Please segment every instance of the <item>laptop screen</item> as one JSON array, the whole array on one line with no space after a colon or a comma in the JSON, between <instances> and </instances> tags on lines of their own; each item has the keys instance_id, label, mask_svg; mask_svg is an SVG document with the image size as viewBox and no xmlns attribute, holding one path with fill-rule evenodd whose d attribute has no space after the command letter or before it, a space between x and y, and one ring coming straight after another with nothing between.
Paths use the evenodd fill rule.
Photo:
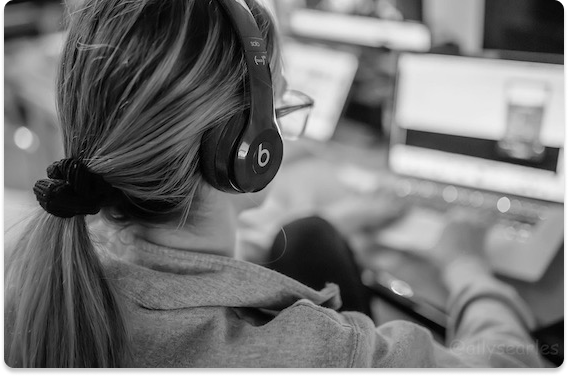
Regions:
<instances>
[{"instance_id":1,"label":"laptop screen","mask_svg":"<svg viewBox=\"0 0 568 376\"><path fill-rule=\"evenodd\" d=\"M453 184L555 202L563 202L564 190L564 176L563 165L565 110L564 73L561 65L428 54L403 54L399 59L389 163L390 168L396 173Z\"/></svg>"}]
</instances>

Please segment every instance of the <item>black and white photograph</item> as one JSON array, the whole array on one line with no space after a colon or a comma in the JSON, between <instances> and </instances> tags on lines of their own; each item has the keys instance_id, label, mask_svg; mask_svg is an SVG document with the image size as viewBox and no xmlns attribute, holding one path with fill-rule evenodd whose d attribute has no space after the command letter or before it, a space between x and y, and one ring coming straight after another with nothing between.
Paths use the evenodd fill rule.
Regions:
<instances>
[{"instance_id":1,"label":"black and white photograph","mask_svg":"<svg viewBox=\"0 0 568 376\"><path fill-rule=\"evenodd\" d=\"M218 370L342 369L342 373L373 368L458 369L560 368L564 361L564 226L566 111L564 0L14 0L3 2L4 132L3 236L4 244L4 371L12 373L21 368L96 368Z\"/></svg>"}]
</instances>

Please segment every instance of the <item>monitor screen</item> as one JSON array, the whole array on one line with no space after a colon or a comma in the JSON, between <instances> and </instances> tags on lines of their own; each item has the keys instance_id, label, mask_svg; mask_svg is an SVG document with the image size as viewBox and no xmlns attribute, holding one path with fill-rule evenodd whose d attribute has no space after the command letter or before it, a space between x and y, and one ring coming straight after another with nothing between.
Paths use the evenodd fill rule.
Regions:
<instances>
[{"instance_id":1,"label":"monitor screen","mask_svg":"<svg viewBox=\"0 0 568 376\"><path fill-rule=\"evenodd\" d=\"M557 0L486 0L485 4L483 36L483 49L489 49L556 54L562 55L564 51L564 14L563 5Z\"/></svg>"},{"instance_id":2,"label":"monitor screen","mask_svg":"<svg viewBox=\"0 0 568 376\"><path fill-rule=\"evenodd\" d=\"M332 138L348 97L359 63L357 56L352 53L314 45L305 44L289 40L284 43L283 52L284 72L290 89L300 90L314 99L314 106L305 130L306 137L320 141L327 141Z\"/></svg>"},{"instance_id":3,"label":"monitor screen","mask_svg":"<svg viewBox=\"0 0 568 376\"><path fill-rule=\"evenodd\" d=\"M486 190L563 203L564 189L563 161L565 112L564 74L562 65L429 54L403 54L399 61L389 165L393 171L402 174Z\"/></svg>"}]
</instances>

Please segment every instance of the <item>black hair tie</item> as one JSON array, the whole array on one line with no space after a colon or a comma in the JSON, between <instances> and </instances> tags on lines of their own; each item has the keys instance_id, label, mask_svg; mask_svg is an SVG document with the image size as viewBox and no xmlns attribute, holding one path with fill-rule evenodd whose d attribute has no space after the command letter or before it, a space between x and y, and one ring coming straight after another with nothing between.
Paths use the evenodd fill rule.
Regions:
<instances>
[{"instance_id":1,"label":"black hair tie","mask_svg":"<svg viewBox=\"0 0 568 376\"><path fill-rule=\"evenodd\" d=\"M99 175L89 170L80 159L70 158L55 162L47 168L48 179L38 180L35 184L33 190L40 205L50 214L63 218L70 218L77 215L97 214L102 207L110 204L115 197L117 190L114 188Z\"/></svg>"}]
</instances>

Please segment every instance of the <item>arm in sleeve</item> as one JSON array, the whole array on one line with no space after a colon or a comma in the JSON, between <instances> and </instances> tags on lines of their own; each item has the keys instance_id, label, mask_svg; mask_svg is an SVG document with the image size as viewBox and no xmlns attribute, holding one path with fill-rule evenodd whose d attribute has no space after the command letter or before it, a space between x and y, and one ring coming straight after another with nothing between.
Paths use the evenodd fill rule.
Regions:
<instances>
[{"instance_id":1,"label":"arm in sleeve","mask_svg":"<svg viewBox=\"0 0 568 376\"><path fill-rule=\"evenodd\" d=\"M535 327L535 320L530 310L512 287L494 278L489 269L475 258L464 257L457 260L446 268L443 277L450 292L448 303L448 311L451 319L449 324L447 340L448 347L457 354L476 364L494 367L542 367L535 342L531 339L529 331Z\"/></svg>"},{"instance_id":2,"label":"arm in sleeve","mask_svg":"<svg viewBox=\"0 0 568 376\"><path fill-rule=\"evenodd\" d=\"M373 323L361 314L351 312L343 313L353 326L358 338L355 352L354 367L538 367L542 366L536 346L527 332L534 325L534 321L528 309L511 287L497 280L477 261L463 259L452 264L444 273L444 278L450 289L449 310L451 318L447 337L448 347L443 346L434 340L430 331L422 326L406 321L392 321L375 328Z\"/></svg>"}]
</instances>

